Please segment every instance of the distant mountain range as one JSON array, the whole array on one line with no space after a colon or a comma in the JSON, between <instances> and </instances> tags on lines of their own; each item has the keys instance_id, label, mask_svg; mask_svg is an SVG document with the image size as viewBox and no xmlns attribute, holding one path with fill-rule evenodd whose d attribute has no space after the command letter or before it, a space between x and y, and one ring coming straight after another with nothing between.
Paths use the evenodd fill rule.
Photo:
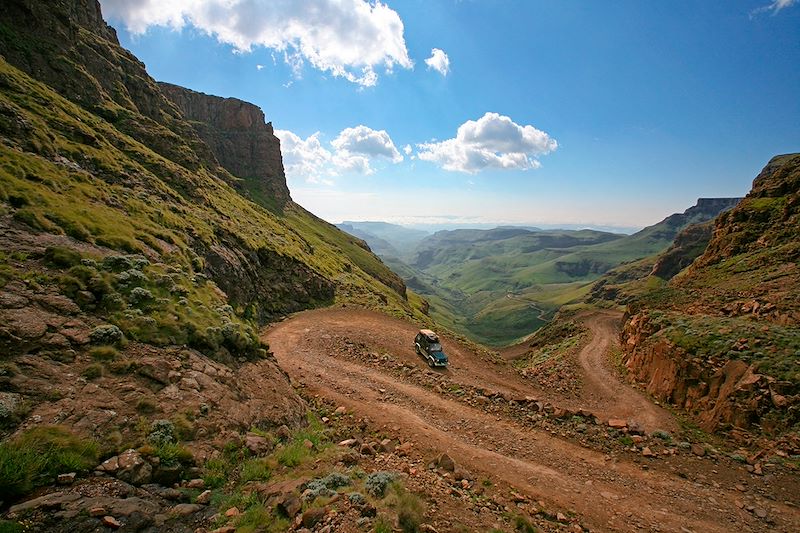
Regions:
<instances>
[{"instance_id":1,"label":"distant mountain range","mask_svg":"<svg viewBox=\"0 0 800 533\"><path fill-rule=\"evenodd\" d=\"M421 231L382 222L345 222L339 228L365 240L372 250L403 278L407 285L429 300L431 317L449 327L487 344L504 344L529 334L546 322L561 305L583 298L589 291L591 282L618 265L657 254L667 249L682 230L693 224L707 222L739 202L740 198L700 198L696 205L630 235L593 230L547 229L508 226L489 229L467 229L445 230L428 235Z\"/></svg>"}]
</instances>

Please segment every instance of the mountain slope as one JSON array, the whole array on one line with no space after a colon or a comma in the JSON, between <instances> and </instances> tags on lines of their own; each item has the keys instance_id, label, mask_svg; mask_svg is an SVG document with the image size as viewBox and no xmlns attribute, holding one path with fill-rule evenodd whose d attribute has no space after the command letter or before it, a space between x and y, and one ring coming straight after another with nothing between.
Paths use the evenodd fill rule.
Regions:
<instances>
[{"instance_id":1,"label":"mountain slope","mask_svg":"<svg viewBox=\"0 0 800 533\"><path fill-rule=\"evenodd\" d=\"M710 240L701 255L668 282L636 290L623 334L626 362L634 377L642 382L652 394L694 414L703 427L710 430L736 428L756 429L769 433L796 432L800 421L797 408L800 397L800 374L797 367L800 355L800 273L797 266L800 250L800 153L774 157L754 181L752 191L732 210L722 213L714 222ZM656 267L666 259L662 256Z\"/></svg>"},{"instance_id":2,"label":"mountain slope","mask_svg":"<svg viewBox=\"0 0 800 533\"><path fill-rule=\"evenodd\" d=\"M44 421L60 423L97 442L104 457L147 443L151 422L167 419L191 454L180 456L200 463L246 430L304 423L306 407L259 338L258 326L292 312L313 307L354 303L402 316L425 317L407 301L405 284L362 243L309 213L289 199L277 143L258 108L236 101L249 125L236 120L231 123L186 121L182 110L166 98L138 60L120 47L94 0L47 2L5 1L0 10L0 218L0 435L27 435ZM272 167L259 166L256 153L249 159L229 156L221 146L240 154L249 146L266 146ZM196 104L223 111L230 102L192 92ZM225 135L225 125L238 132L217 144L204 142L205 134ZM153 465L168 451L144 447ZM172 447L170 468L177 467Z\"/></svg>"}]
</instances>

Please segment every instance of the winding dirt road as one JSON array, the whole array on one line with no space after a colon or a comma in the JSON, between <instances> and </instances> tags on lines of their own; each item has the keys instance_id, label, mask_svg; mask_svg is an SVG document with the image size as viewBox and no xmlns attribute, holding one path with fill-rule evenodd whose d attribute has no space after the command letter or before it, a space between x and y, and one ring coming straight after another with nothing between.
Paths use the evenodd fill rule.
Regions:
<instances>
[{"instance_id":1,"label":"winding dirt road","mask_svg":"<svg viewBox=\"0 0 800 533\"><path fill-rule=\"evenodd\" d=\"M581 403L604 419L619 418L626 420L634 420L640 424L649 432L658 429L673 431L678 428L674 419L668 411L656 405L644 395L629 385L621 382L616 372L609 364L609 351L617 342L622 313L611 311L594 311L588 314L578 315L577 319L583 322L590 332L590 341L581 350L578 355L585 386Z\"/></svg>"},{"instance_id":2,"label":"winding dirt road","mask_svg":"<svg viewBox=\"0 0 800 533\"><path fill-rule=\"evenodd\" d=\"M797 493L770 498L770 527L743 508L734 482L747 475L732 467L692 458L672 467L666 458L660 468L645 469L639 461L625 459L596 450L465 403L414 382L414 376L428 373L452 386L466 385L495 390L513 397L529 394L541 395L506 362L490 361L448 338L442 341L452 365L435 375L412 348L416 325L365 310L331 309L300 313L266 331L265 337L281 366L296 381L304 384L312 394L319 394L370 420L376 428L391 428L397 437L415 442L417 451L431 457L445 450L465 467L532 498L562 509L577 512L593 531L668 531L673 532L800 531ZM617 315L598 313L584 318L593 336L578 356L587 378L586 402L601 412L640 419L649 427L672 428L674 423L667 412L651 404L643 395L621 383L605 362L606 349L616 340ZM365 347L376 361L383 357L407 372L408 379L400 379L387 368L346 357L353 345ZM559 398L546 398L557 405Z\"/></svg>"}]
</instances>

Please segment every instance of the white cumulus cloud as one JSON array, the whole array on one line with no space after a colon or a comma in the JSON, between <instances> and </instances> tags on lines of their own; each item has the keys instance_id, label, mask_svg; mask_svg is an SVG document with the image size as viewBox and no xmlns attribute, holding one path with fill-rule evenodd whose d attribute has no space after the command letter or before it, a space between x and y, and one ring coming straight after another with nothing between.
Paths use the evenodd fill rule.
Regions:
<instances>
[{"instance_id":1,"label":"white cumulus cloud","mask_svg":"<svg viewBox=\"0 0 800 533\"><path fill-rule=\"evenodd\" d=\"M526 170L540 167L537 157L555 151L558 143L546 133L530 125L519 125L508 117L496 113L488 112L478 120L469 120L458 128L456 137L439 142L418 143L419 159L430 161L449 171L456 171L474 174L488 168Z\"/></svg>"},{"instance_id":2,"label":"white cumulus cloud","mask_svg":"<svg viewBox=\"0 0 800 533\"><path fill-rule=\"evenodd\" d=\"M444 76L448 75L450 68L450 61L448 55L442 50L434 47L431 52L431 57L427 58L425 62L429 69L435 70Z\"/></svg>"},{"instance_id":3,"label":"white cumulus cloud","mask_svg":"<svg viewBox=\"0 0 800 533\"><path fill-rule=\"evenodd\" d=\"M289 130L275 130L274 132L281 142L281 149L286 176L290 178L302 178L310 182L320 182L332 157L332 153L323 147L319 139L319 131L304 139Z\"/></svg>"},{"instance_id":4,"label":"white cumulus cloud","mask_svg":"<svg viewBox=\"0 0 800 533\"><path fill-rule=\"evenodd\" d=\"M242 52L261 46L280 52L296 73L307 62L315 68L363 86L374 86L378 79L377 68L390 71L396 66L409 69L413 67L404 38L404 26L399 14L380 1L354 0L172 0L100 0L105 16L112 21L120 21L133 33L141 34L152 26L165 26L178 30L186 26L193 26Z\"/></svg>"},{"instance_id":5,"label":"white cumulus cloud","mask_svg":"<svg viewBox=\"0 0 800 533\"><path fill-rule=\"evenodd\" d=\"M396 164L404 159L385 130L375 130L363 125L354 127L342 130L336 138L328 144L329 148L323 145L318 132L304 139L289 130L275 130L275 134L281 141L281 149L287 176L291 179L299 179L314 183L331 183L329 178L347 173L368 175L374 173L373 160L387 160Z\"/></svg>"},{"instance_id":6,"label":"white cumulus cloud","mask_svg":"<svg viewBox=\"0 0 800 533\"><path fill-rule=\"evenodd\" d=\"M395 163L401 162L404 158L399 152L388 134L385 130L375 130L363 125L360 125L353 128L347 128L341 131L337 138L330 143L338 152L342 152L369 157L383 157Z\"/></svg>"}]
</instances>

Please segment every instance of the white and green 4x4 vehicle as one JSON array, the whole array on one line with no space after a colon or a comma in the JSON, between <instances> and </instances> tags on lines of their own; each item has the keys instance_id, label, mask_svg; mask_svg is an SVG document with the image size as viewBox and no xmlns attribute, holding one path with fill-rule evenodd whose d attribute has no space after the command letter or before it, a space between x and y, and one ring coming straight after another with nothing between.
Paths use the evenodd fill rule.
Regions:
<instances>
[{"instance_id":1,"label":"white and green 4x4 vehicle","mask_svg":"<svg viewBox=\"0 0 800 533\"><path fill-rule=\"evenodd\" d=\"M446 367L448 364L448 359L441 346L438 336L432 331L427 329L423 329L416 335L414 343L416 352L424 357L427 361L429 366L434 367Z\"/></svg>"}]
</instances>

